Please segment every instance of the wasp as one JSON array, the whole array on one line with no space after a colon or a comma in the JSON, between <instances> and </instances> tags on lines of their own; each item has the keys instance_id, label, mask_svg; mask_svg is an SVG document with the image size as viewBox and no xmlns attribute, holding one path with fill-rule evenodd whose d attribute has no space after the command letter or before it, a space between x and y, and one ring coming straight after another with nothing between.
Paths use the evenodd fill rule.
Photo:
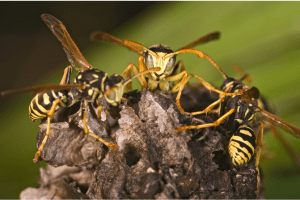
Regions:
<instances>
[{"instance_id":1,"label":"wasp","mask_svg":"<svg viewBox=\"0 0 300 200\"><path fill-rule=\"evenodd\" d=\"M218 100L209 105L207 108L202 111L197 112L187 113L182 109L181 111L187 114L195 115L212 112L218 112L219 117L215 122L206 124L185 126L176 129L176 132L188 129L199 129L209 127L214 127L218 126L224 122L231 134L231 137L229 142L228 151L230 157L233 165L236 166L246 163L251 159L257 146L257 150L255 158L255 166L258 173L257 193L259 190L260 178L258 166L262 148L264 124L260 121L255 124L255 114L259 113L261 115L265 118L266 122L287 132L300 139L300 129L275 115L261 108L262 102L260 98L259 90L255 87L250 88L241 82L245 79L251 81L249 75L243 74L242 78L239 80L227 77L221 87L222 91L227 92L234 92L243 91L242 95L230 96L225 96L221 94ZM216 105L220 105L218 109L212 110Z\"/></svg>"},{"instance_id":2,"label":"wasp","mask_svg":"<svg viewBox=\"0 0 300 200\"><path fill-rule=\"evenodd\" d=\"M150 48L147 48L141 44L130 40L122 40L114 36L104 32L96 31L91 34L90 40L95 41L108 42L116 44L126 48L139 54L139 68L133 64L129 64L122 74L122 77L130 76L131 71L135 74L146 69L151 69L155 67L160 67L160 71L153 71L144 75L147 77L141 76L136 78L143 89L148 88L151 90L159 90L163 92L175 93L192 77L196 77L205 87L220 94L231 96L238 94L234 93L226 93L216 89L211 85L199 77L194 75L190 75L188 76L183 63L181 60L176 63L176 55L184 53L191 53L195 54L200 58L205 58L225 76L225 74L214 60L204 53L198 50L191 48L197 45L206 43L210 41L218 39L220 36L220 32L214 32L202 37L201 37L185 46L180 48L175 52L168 46L160 44L151 46ZM179 69L181 73L176 74L177 69ZM132 85L128 85L127 89L129 90ZM174 85L173 83L179 81Z\"/></svg>"},{"instance_id":3,"label":"wasp","mask_svg":"<svg viewBox=\"0 0 300 200\"><path fill-rule=\"evenodd\" d=\"M205 110L197 112L187 113L191 115L196 115L210 112L212 108L219 104L219 108L217 111L220 117L213 123L191 126L184 126L175 130L178 132L187 129L198 129L207 127L218 126L224 121L228 128L233 134L230 140L229 147L229 152L233 165L240 165L249 161L254 152L255 146L260 146L262 143L263 123L260 123L260 130L255 143L255 135L253 130L250 126L249 123L253 121L256 113L260 113L267 121L275 126L284 130L298 138L300 137L300 129L269 112L261 108L259 105L261 105L259 97L260 97L259 90L255 87L250 88L242 83L242 81L250 76L244 75L239 81L233 78L229 78L228 75L221 87L222 91L227 92L236 92L244 90L241 95L231 96L224 96L221 94L219 99L208 106Z\"/></svg>"},{"instance_id":4,"label":"wasp","mask_svg":"<svg viewBox=\"0 0 300 200\"><path fill-rule=\"evenodd\" d=\"M255 136L253 131L249 125L249 123L253 121L256 113L260 114L264 117L266 122L271 124L293 135L298 138L300 137L300 129L297 127L287 122L273 114L261 108L262 106L259 91L256 87L249 88L249 87L241 82L245 79L251 80L248 74L244 74L242 78L239 80L227 76L221 87L222 91L227 92L232 92L236 93L240 91L244 91L241 95L229 96L220 95L219 99L211 104L205 109L202 111L187 113L180 106L180 110L185 113L191 115L195 115L212 112L218 112L219 118L213 123L191 126L184 126L176 129L176 132L188 129L197 129L221 125L224 121L228 128L233 134L230 141L229 148L229 153L232 159L232 162L235 166L240 165L249 161L254 152L255 144L251 139L246 139L246 135ZM262 137L263 123L259 126L261 130L259 134L258 138ZM216 105L220 105L217 110L212 110ZM242 139L238 139L238 134L243 134ZM238 148L233 145L237 142L239 146L244 146ZM262 139L258 140L256 145L260 145ZM246 145L251 150L243 148ZM183 88L182 86L179 92L181 92Z\"/></svg>"},{"instance_id":5,"label":"wasp","mask_svg":"<svg viewBox=\"0 0 300 200\"><path fill-rule=\"evenodd\" d=\"M59 85L47 85L7 91L1 92L1 95L5 95L17 92L27 92L32 91L37 93L35 97L32 100L29 107L29 117L32 122L41 119L47 118L47 129L46 134L34 157L33 161L37 162L41 152L49 136L50 130L50 121L56 110L62 107L73 105L77 100L81 101L83 110L82 121L85 133L97 139L110 148L117 149L117 145L107 142L98 136L91 132L89 130L86 124L87 117L85 113L85 108L89 102L96 103L98 110L99 119L102 108L98 100L99 98L104 97L109 104L116 107L121 101L125 86L134 78L150 71L160 70L159 68L155 68L138 73L136 75L125 80L123 77L116 74L110 76L106 73L100 70L93 68L91 64L89 64L80 51L61 21L49 14L42 14L41 18L61 43L71 65L66 68L62 79ZM72 72L72 66L79 71L74 81L74 84L70 84Z\"/></svg>"}]
</instances>

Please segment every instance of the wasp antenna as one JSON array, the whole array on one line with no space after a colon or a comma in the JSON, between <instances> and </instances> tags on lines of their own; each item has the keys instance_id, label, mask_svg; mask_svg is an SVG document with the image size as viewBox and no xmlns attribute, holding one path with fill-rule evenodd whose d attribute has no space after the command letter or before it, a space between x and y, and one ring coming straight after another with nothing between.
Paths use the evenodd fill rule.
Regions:
<instances>
[{"instance_id":1,"label":"wasp antenna","mask_svg":"<svg viewBox=\"0 0 300 200\"><path fill-rule=\"evenodd\" d=\"M142 75L147 73L156 71L160 71L161 69L160 67L156 67L154 68L153 68L139 72L139 73L129 78L124 81L123 86L125 86L135 78Z\"/></svg>"}]
</instances>

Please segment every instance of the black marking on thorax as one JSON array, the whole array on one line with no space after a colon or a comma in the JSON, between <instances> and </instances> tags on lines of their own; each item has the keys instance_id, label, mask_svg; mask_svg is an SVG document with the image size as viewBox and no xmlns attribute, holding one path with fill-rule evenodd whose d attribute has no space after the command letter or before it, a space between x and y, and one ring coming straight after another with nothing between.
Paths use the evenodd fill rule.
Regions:
<instances>
[{"instance_id":1,"label":"black marking on thorax","mask_svg":"<svg viewBox=\"0 0 300 200\"><path fill-rule=\"evenodd\" d=\"M71 91L73 100L74 99L80 99L91 100L95 95L99 95L101 91L101 86L103 79L106 75L106 73L102 71L95 69L90 69L78 73L78 74L75 79L74 83L78 84L85 85L85 89L81 90L77 89L72 89Z\"/></svg>"}]
</instances>

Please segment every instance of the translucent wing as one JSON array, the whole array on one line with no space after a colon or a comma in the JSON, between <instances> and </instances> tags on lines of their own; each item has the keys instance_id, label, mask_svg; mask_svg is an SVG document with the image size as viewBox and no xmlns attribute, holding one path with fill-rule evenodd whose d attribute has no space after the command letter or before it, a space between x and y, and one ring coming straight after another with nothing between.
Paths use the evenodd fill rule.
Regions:
<instances>
[{"instance_id":1,"label":"translucent wing","mask_svg":"<svg viewBox=\"0 0 300 200\"><path fill-rule=\"evenodd\" d=\"M64 50L67 55L69 61L73 67L77 70L82 71L80 70L85 70L93 68L91 64L88 63L72 39L62 22L56 18L49 14L42 14L41 17L42 19L57 38L62 44Z\"/></svg>"},{"instance_id":2,"label":"translucent wing","mask_svg":"<svg viewBox=\"0 0 300 200\"><path fill-rule=\"evenodd\" d=\"M262 109L258 109L258 113L259 112L265 117L266 117L268 123L270 123L276 127L277 127L289 133L298 138L300 138L300 128L297 127L289 123L273 114Z\"/></svg>"},{"instance_id":3,"label":"translucent wing","mask_svg":"<svg viewBox=\"0 0 300 200\"><path fill-rule=\"evenodd\" d=\"M297 152L286 139L283 135L281 131L277 130L279 129L273 126L271 126L271 131L274 133L272 133L275 137L275 138L279 140L283 146L284 146L291 156L296 164L297 164L299 168L300 166L300 157L298 153Z\"/></svg>"},{"instance_id":4,"label":"translucent wing","mask_svg":"<svg viewBox=\"0 0 300 200\"><path fill-rule=\"evenodd\" d=\"M241 68L237 65L236 64L232 66L233 70L237 72L241 77L240 81L241 79L241 81L244 80L245 80L249 83L253 82L252 81L251 78L249 74L245 74Z\"/></svg>"},{"instance_id":5,"label":"translucent wing","mask_svg":"<svg viewBox=\"0 0 300 200\"><path fill-rule=\"evenodd\" d=\"M182 49L188 49L193 47L197 45L204 44L213 40L215 40L219 39L220 35L220 32L214 32L212 33L211 33L202 37L201 37L185 46L180 48L181 49L176 50L178 51Z\"/></svg>"},{"instance_id":6,"label":"translucent wing","mask_svg":"<svg viewBox=\"0 0 300 200\"><path fill-rule=\"evenodd\" d=\"M63 90L78 89L84 89L82 85L74 84L71 84L67 85L46 85L30 87L26 88L22 88L13 90L3 91L0 93L2 96L15 93L19 93L32 92L36 93L45 92L52 90Z\"/></svg>"},{"instance_id":7,"label":"translucent wing","mask_svg":"<svg viewBox=\"0 0 300 200\"><path fill-rule=\"evenodd\" d=\"M142 49L138 48L135 47L124 43L124 41L114 36L104 32L98 31L96 31L91 34L90 39L91 41L95 41L108 42L116 44L126 48L137 53L141 55L144 55L144 51Z\"/></svg>"}]
</instances>

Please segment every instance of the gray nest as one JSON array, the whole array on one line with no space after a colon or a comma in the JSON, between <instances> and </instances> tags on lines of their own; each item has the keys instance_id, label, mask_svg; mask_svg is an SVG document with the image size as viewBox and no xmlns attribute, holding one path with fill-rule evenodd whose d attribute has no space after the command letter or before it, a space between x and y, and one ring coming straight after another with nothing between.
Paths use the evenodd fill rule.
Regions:
<instances>
[{"instance_id":1,"label":"gray nest","mask_svg":"<svg viewBox=\"0 0 300 200\"><path fill-rule=\"evenodd\" d=\"M27 188L21 194L20 199L66 199L122 199L126 198L143 199L183 198L200 199L223 199L227 198L234 199L248 199L261 197L255 193L257 184L257 173L254 159L243 165L234 168L228 156L228 145L230 137L224 125L214 128L208 128L197 130L186 130L176 134L175 129L185 125L209 123L214 121L218 117L213 115L202 115L194 117L181 114L174 101L175 94L170 96L156 92L142 91L141 93L133 92L125 94L126 98L130 99L130 103L125 102L119 106L117 111L110 110L109 106L102 101L106 112L119 114L116 121L108 114L102 113L102 119L98 120L92 104L86 111L88 116L87 124L90 130L105 140L118 145L119 149L115 150L107 147L94 138L84 133L82 127L80 102L68 108L61 108L52 119L50 136L41 154L40 158L49 164L47 169L40 168L39 186L35 188ZM196 89L185 88L181 100L183 107L189 112L202 110L219 97L215 93L210 94L206 89L201 87ZM37 148L40 144L46 132L46 123L42 121L37 139Z\"/></svg>"}]
</instances>

